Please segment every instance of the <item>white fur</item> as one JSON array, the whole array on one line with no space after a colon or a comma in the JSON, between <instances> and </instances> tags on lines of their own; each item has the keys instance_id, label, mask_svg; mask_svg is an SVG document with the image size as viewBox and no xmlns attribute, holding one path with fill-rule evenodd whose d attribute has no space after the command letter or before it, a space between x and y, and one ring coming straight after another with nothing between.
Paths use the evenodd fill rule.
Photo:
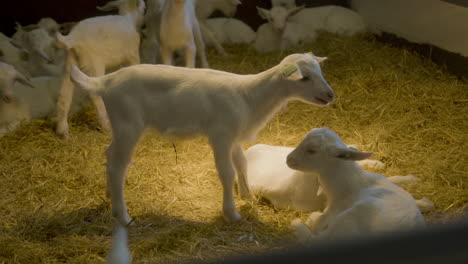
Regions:
<instances>
[{"instance_id":1,"label":"white fur","mask_svg":"<svg viewBox=\"0 0 468 264\"><path fill-rule=\"evenodd\" d=\"M253 194L263 197L270 201L275 207L282 208L290 208L304 212L321 211L326 207L326 198L320 187L318 180L318 174L315 172L304 172L290 169L286 163L286 156L295 148L280 146L275 146L258 144L251 147L244 152L247 160L247 171L249 186ZM418 178L412 175L406 176L398 176L388 177L389 180L396 184L400 184L415 183L420 181ZM376 170L384 168L384 164L377 160L371 160L367 159L356 162L362 167ZM430 211L432 202L426 198L416 201L419 208L424 212Z\"/></svg>"},{"instance_id":2,"label":"white fur","mask_svg":"<svg viewBox=\"0 0 468 264\"><path fill-rule=\"evenodd\" d=\"M227 55L224 49L221 45L222 42L216 37L218 37L215 32L213 32L206 22L209 17L214 11L218 10L228 17L231 17L235 15L238 6L242 2L239 0L198 0L196 4L196 12L200 25L201 33L206 42L214 46L218 53L222 55ZM237 40L236 36L240 36L235 31L231 31L227 29L224 34L231 36Z\"/></svg>"},{"instance_id":3,"label":"white fur","mask_svg":"<svg viewBox=\"0 0 468 264\"><path fill-rule=\"evenodd\" d=\"M74 26L69 35L65 36L57 35L59 44L67 50L67 56L63 78L63 83L60 92L60 96L57 104L56 133L60 136L67 138L69 134L68 121L68 112L69 110L74 88L69 79L70 68L72 64L79 63L79 67L92 76L97 76L104 75L106 71L111 71L124 65L130 65L139 64L139 50L140 40L139 29L143 22L143 17L145 6L143 0L119 0L115 3L119 6L119 15L112 15L95 17L83 20ZM101 98L95 95L91 95L91 99L96 108L101 128L105 130L110 130L105 108Z\"/></svg>"},{"instance_id":4,"label":"white fur","mask_svg":"<svg viewBox=\"0 0 468 264\"><path fill-rule=\"evenodd\" d=\"M112 237L111 248L110 248L106 263L109 264L131 264L131 254L128 247L128 234L127 227L123 226L116 221L113 232Z\"/></svg>"},{"instance_id":5,"label":"white fur","mask_svg":"<svg viewBox=\"0 0 468 264\"><path fill-rule=\"evenodd\" d=\"M257 31L257 38L255 43L255 47L258 52L263 53L281 50L289 49L315 40L317 31L322 30L334 33L348 36L366 31L366 26L361 16L352 10L338 6L327 6L312 8L304 8L304 6L287 8L281 5L278 5L269 10L257 7L259 15L268 21L268 23L261 25Z\"/></svg>"},{"instance_id":6,"label":"white fur","mask_svg":"<svg viewBox=\"0 0 468 264\"><path fill-rule=\"evenodd\" d=\"M159 42L160 26L161 20L162 8L164 4L164 0L146 0L147 6L144 18L145 27L142 32L140 50L141 63L155 64L158 60Z\"/></svg>"},{"instance_id":7,"label":"white fur","mask_svg":"<svg viewBox=\"0 0 468 264\"><path fill-rule=\"evenodd\" d=\"M173 65L173 54L177 51L183 51L185 58L185 66L187 67L194 68L196 63L196 54L198 54L203 68L210 68L205 53L205 45L201 33L199 24L195 12L194 0L172 0L170 1L166 1L163 7L161 18L160 39L160 51L163 64Z\"/></svg>"},{"instance_id":8,"label":"white fur","mask_svg":"<svg viewBox=\"0 0 468 264\"><path fill-rule=\"evenodd\" d=\"M271 0L272 7L274 7L279 6L284 7L288 9L296 7L296 5L295 0Z\"/></svg>"},{"instance_id":9,"label":"white fur","mask_svg":"<svg viewBox=\"0 0 468 264\"><path fill-rule=\"evenodd\" d=\"M55 36L56 33L59 32L60 29L60 25L53 19L49 17L45 17L47 18L41 18L37 24L39 27L44 29L48 32L50 36Z\"/></svg>"},{"instance_id":10,"label":"white fur","mask_svg":"<svg viewBox=\"0 0 468 264\"><path fill-rule=\"evenodd\" d=\"M0 32L0 61L9 64L13 66L26 77L32 77L28 69L28 66L30 62L29 56L30 56L29 52L17 42Z\"/></svg>"},{"instance_id":11,"label":"white fur","mask_svg":"<svg viewBox=\"0 0 468 264\"><path fill-rule=\"evenodd\" d=\"M256 38L256 33L246 24L242 21L237 19L231 18L214 18L205 20L206 25L209 29L214 35L216 40L221 44L225 43L230 44L249 44L254 42ZM207 45L215 45L212 43L207 40Z\"/></svg>"},{"instance_id":12,"label":"white fur","mask_svg":"<svg viewBox=\"0 0 468 264\"><path fill-rule=\"evenodd\" d=\"M319 189L318 177L316 173L306 173L290 169L286 164L286 156L294 149L289 147L264 145L258 144L251 147L244 152L247 160L247 172L249 187L253 194L268 199L276 208L289 208L309 212L325 209L325 197L323 192L318 193Z\"/></svg>"},{"instance_id":13,"label":"white fur","mask_svg":"<svg viewBox=\"0 0 468 264\"><path fill-rule=\"evenodd\" d=\"M266 53L281 50L281 51L293 48L312 41L316 39L316 32L310 29L306 26L302 24L287 21L288 18L303 9L303 7L288 9L280 6L276 6L269 10L257 7L258 12L260 16L269 22L261 25L257 31L257 37L255 43L256 50L260 53Z\"/></svg>"},{"instance_id":14,"label":"white fur","mask_svg":"<svg viewBox=\"0 0 468 264\"><path fill-rule=\"evenodd\" d=\"M26 31L19 25L17 25L16 41L29 52L29 56L28 63L26 67L31 76L35 77L40 76L58 76L62 74L65 61L66 54L64 49L57 47L55 36L51 36L47 30L41 27Z\"/></svg>"},{"instance_id":15,"label":"white fur","mask_svg":"<svg viewBox=\"0 0 468 264\"><path fill-rule=\"evenodd\" d=\"M310 8L306 8L294 15L289 17L288 21L304 25L312 31L323 30L329 32L347 36L350 36L357 33L361 33L367 30L366 24L361 16L353 10L339 6L329 5L331 6L325 6Z\"/></svg>"},{"instance_id":16,"label":"white fur","mask_svg":"<svg viewBox=\"0 0 468 264\"><path fill-rule=\"evenodd\" d=\"M300 240L327 239L335 239L348 236L381 233L425 227L424 219L413 197L407 192L393 183L382 175L365 171L355 161L369 158L372 153L365 152L349 149L337 134L327 128L313 129L287 157L287 164L290 168L306 172L319 172L319 181L328 200L326 209L323 214L316 212L310 216L306 227L298 220L293 221L292 226L296 234Z\"/></svg>"},{"instance_id":17,"label":"white fur","mask_svg":"<svg viewBox=\"0 0 468 264\"><path fill-rule=\"evenodd\" d=\"M0 103L0 134L13 131L16 129L21 122L33 119L39 119L50 118L55 114L56 104L61 83L61 79L58 77L47 76L37 77L29 79L21 75L13 66L6 64L0 62L0 96L3 100ZM77 90L75 96L70 112L73 114L80 110L86 103L84 94L81 90Z\"/></svg>"},{"instance_id":18,"label":"white fur","mask_svg":"<svg viewBox=\"0 0 468 264\"><path fill-rule=\"evenodd\" d=\"M334 99L333 91L321 74L319 63L325 59L308 54L290 54L278 65L261 73L250 75L241 75L206 69L196 69L163 65L140 65L128 67L102 77L91 78L82 73L77 67L73 67L72 78L80 87L102 96L108 112L113 132L112 142L106 152L108 160L107 167L108 180L107 191L112 200L113 213L122 224L130 222L123 194L123 182L127 167L131 159L133 149L144 129L150 126L164 136L179 138L202 136L207 136L214 153L215 162L223 188L223 211L225 219L230 222L238 221L240 217L234 202L233 187L236 171L239 181L239 190L242 197L248 197L250 193L246 177L245 159L241 144L255 139L257 134L273 116L282 107L290 100L299 99L306 102L324 105Z\"/></svg>"}]
</instances>

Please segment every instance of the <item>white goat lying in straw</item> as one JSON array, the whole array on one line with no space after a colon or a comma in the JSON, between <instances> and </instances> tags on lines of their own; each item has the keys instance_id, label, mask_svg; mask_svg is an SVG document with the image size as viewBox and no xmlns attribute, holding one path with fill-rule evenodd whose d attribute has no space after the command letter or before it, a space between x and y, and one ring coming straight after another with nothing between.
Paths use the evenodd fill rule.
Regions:
<instances>
[{"instance_id":1,"label":"white goat lying in straw","mask_svg":"<svg viewBox=\"0 0 468 264\"><path fill-rule=\"evenodd\" d=\"M13 66L0 62L0 95L3 100L0 104L0 136L8 132L14 131L22 121L28 121L32 119L40 119L52 117L55 113L56 105L61 81L60 77L46 76L37 77L29 79L16 70ZM75 91L76 92L70 112L75 113L83 107L87 101L84 92L80 89Z\"/></svg>"},{"instance_id":2,"label":"white goat lying in straw","mask_svg":"<svg viewBox=\"0 0 468 264\"><path fill-rule=\"evenodd\" d=\"M348 148L337 134L327 128L313 129L287 157L287 164L290 168L308 173L313 172L318 173L319 180L328 201L327 206L324 213L315 212L310 215L306 226L298 218L292 222L292 228L300 241L319 239L333 239L356 235L365 235L375 233L389 232L397 230L425 227L424 219L413 197L407 192L393 183L382 175L368 172L362 169L355 161L369 158L372 153L368 152L362 152Z\"/></svg>"},{"instance_id":3,"label":"white goat lying in straw","mask_svg":"<svg viewBox=\"0 0 468 264\"><path fill-rule=\"evenodd\" d=\"M10 38L6 36L0 32L0 61L6 63L15 67L19 72L26 77L31 77L28 67L30 62L29 57L29 52L20 45Z\"/></svg>"},{"instance_id":4,"label":"white goat lying in straw","mask_svg":"<svg viewBox=\"0 0 468 264\"><path fill-rule=\"evenodd\" d=\"M257 35L255 45L257 52L264 53L293 48L311 41L315 40L316 36L316 32L310 29L306 26L302 24L286 21L289 17L294 15L301 11L304 7L302 6L289 9L280 6L276 6L269 10L257 7L258 12L260 16L268 21L260 26L257 31Z\"/></svg>"},{"instance_id":5,"label":"white goat lying in straw","mask_svg":"<svg viewBox=\"0 0 468 264\"><path fill-rule=\"evenodd\" d=\"M143 16L145 5L143 0L117 0L119 5L119 11L120 15L112 15L95 17L83 20L74 26L69 35L65 36L57 33L58 43L67 50L67 55L60 94L57 104L57 120L56 133L60 136L67 138L69 134L68 120L68 116L74 88L69 78L71 65L78 63L80 67L89 74L93 76L105 75L106 70L114 70L123 65L128 65L139 64L139 48L140 40L139 29L143 21ZM101 98L95 95L90 95L91 99L96 108L101 128L105 130L110 129L105 108Z\"/></svg>"},{"instance_id":6,"label":"white goat lying in straw","mask_svg":"<svg viewBox=\"0 0 468 264\"><path fill-rule=\"evenodd\" d=\"M124 226L130 221L123 194L124 178L134 147L145 128L151 127L163 135L181 138L202 135L208 138L214 153L215 162L223 188L223 211L225 219L230 223L241 219L234 202L233 189L236 172L239 180L239 191L242 198L250 196L246 175L246 163L241 143L255 140L257 134L273 116L280 109L290 100L297 99L319 105L326 105L334 99L334 92L323 77L318 63L325 59L309 54L292 54L283 59L280 64L260 73L251 75L241 75L220 71L205 69L195 69L162 65L139 65L128 67L102 77L92 78L86 76L75 66L72 71L72 80L79 86L102 97L110 118L113 135L112 142L107 151L107 171L108 177L107 192L112 199L113 213Z\"/></svg>"},{"instance_id":7,"label":"white goat lying in straw","mask_svg":"<svg viewBox=\"0 0 468 264\"><path fill-rule=\"evenodd\" d=\"M21 25L17 24L17 36L15 40L18 43L23 47L29 51L29 59L28 70L33 77L44 76L44 75L51 76L58 76L62 75L66 54L65 50L60 48L56 44L56 40L55 36L50 36L47 30L42 28L37 28L30 31L25 31Z\"/></svg>"},{"instance_id":8,"label":"white goat lying in straw","mask_svg":"<svg viewBox=\"0 0 468 264\"><path fill-rule=\"evenodd\" d=\"M205 45L201 33L199 24L195 13L195 9L193 0L172 0L170 1L166 1L163 7L160 26L160 51L163 64L173 65L173 53L179 50L183 50L185 58L185 66L191 68L195 68L196 60L196 53L200 57L202 68L210 68L205 53Z\"/></svg>"},{"instance_id":9,"label":"white goat lying in straw","mask_svg":"<svg viewBox=\"0 0 468 264\"><path fill-rule=\"evenodd\" d=\"M241 4L241 0L205 0L201 1L196 1L196 14L200 24L200 27L203 38L206 42L214 46L218 53L222 55L228 55L224 49L221 45L222 41L218 38L219 36L208 26L207 21L209 17L214 11L218 10L222 12L225 16L229 17L233 17L237 10L237 6ZM225 29L224 35L228 36L233 36L234 39L239 33L230 30L234 29L238 29L238 26L234 26L237 28ZM238 24L239 23L233 22L232 23Z\"/></svg>"},{"instance_id":10,"label":"white goat lying in straw","mask_svg":"<svg viewBox=\"0 0 468 264\"><path fill-rule=\"evenodd\" d=\"M211 18L213 19L208 19L204 22L208 28L215 37L216 41L221 44L227 43L230 44L249 44L255 41L256 37L256 32L252 28L242 21L237 19L231 18ZM207 38L207 44L212 44Z\"/></svg>"},{"instance_id":11,"label":"white goat lying in straw","mask_svg":"<svg viewBox=\"0 0 468 264\"><path fill-rule=\"evenodd\" d=\"M286 163L286 157L295 148L287 147L258 144L251 147L244 152L247 160L247 171L249 186L253 194L263 197L270 201L275 207L282 208L292 208L301 211L322 211L326 205L326 198L320 186L318 179L318 174L314 172L304 172L290 169ZM420 180L416 177L408 174L408 176L398 176L388 177L389 180L396 184L416 183ZM381 161L367 159L356 162L364 168L380 169L385 166ZM433 204L426 198L416 201L419 208L423 211L428 211L433 208Z\"/></svg>"},{"instance_id":12,"label":"white goat lying in straw","mask_svg":"<svg viewBox=\"0 0 468 264\"><path fill-rule=\"evenodd\" d=\"M25 120L29 120L29 116L28 109L24 105L19 103L14 100L13 92L15 83L18 82L28 86L34 88L30 80L19 72L12 66L6 63L0 62L0 97L3 102L0 101L0 137L6 133L15 129L19 125L21 121Z\"/></svg>"}]
</instances>

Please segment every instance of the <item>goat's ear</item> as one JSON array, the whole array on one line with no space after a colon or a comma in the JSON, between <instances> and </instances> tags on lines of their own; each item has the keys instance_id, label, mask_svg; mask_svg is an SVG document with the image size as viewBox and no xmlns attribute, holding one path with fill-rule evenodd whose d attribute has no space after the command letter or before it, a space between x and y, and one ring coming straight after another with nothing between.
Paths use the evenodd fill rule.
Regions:
<instances>
[{"instance_id":1,"label":"goat's ear","mask_svg":"<svg viewBox=\"0 0 468 264\"><path fill-rule=\"evenodd\" d=\"M270 15L270 11L263 8L261 8L257 6L256 8L257 8L258 13L262 19L269 20Z\"/></svg>"},{"instance_id":2,"label":"goat's ear","mask_svg":"<svg viewBox=\"0 0 468 264\"><path fill-rule=\"evenodd\" d=\"M15 29L16 31L20 31L23 32L24 30L22 26L19 22L15 22Z\"/></svg>"},{"instance_id":3,"label":"goat's ear","mask_svg":"<svg viewBox=\"0 0 468 264\"><path fill-rule=\"evenodd\" d=\"M15 80L23 84L32 88L34 88L34 86L31 82L29 78L20 73L21 72L16 71L16 73Z\"/></svg>"},{"instance_id":4,"label":"goat's ear","mask_svg":"<svg viewBox=\"0 0 468 264\"><path fill-rule=\"evenodd\" d=\"M342 159L358 161L356 160L362 160L370 158L373 153L371 152L362 152L355 149L349 148L337 148L335 152L334 153L335 157Z\"/></svg>"},{"instance_id":5,"label":"goat's ear","mask_svg":"<svg viewBox=\"0 0 468 264\"><path fill-rule=\"evenodd\" d=\"M296 14L305 8L305 5L301 5L301 6L290 9L288 11L287 17L288 17L292 16Z\"/></svg>"},{"instance_id":6,"label":"goat's ear","mask_svg":"<svg viewBox=\"0 0 468 264\"><path fill-rule=\"evenodd\" d=\"M327 59L329 58L327 57L322 57L314 56L314 59L319 63L320 63L326 60Z\"/></svg>"},{"instance_id":7,"label":"goat's ear","mask_svg":"<svg viewBox=\"0 0 468 264\"><path fill-rule=\"evenodd\" d=\"M303 78L302 72L301 71L297 64L289 63L288 64L284 64L281 68L281 73L283 77L289 80L299 80Z\"/></svg>"},{"instance_id":8,"label":"goat's ear","mask_svg":"<svg viewBox=\"0 0 468 264\"><path fill-rule=\"evenodd\" d=\"M101 6L97 6L96 8L101 11L111 11L119 8L119 6L121 1L117 0L113 1L111 1L106 3L105 5Z\"/></svg>"},{"instance_id":9,"label":"goat's ear","mask_svg":"<svg viewBox=\"0 0 468 264\"><path fill-rule=\"evenodd\" d=\"M13 40L9 40L9 43L13 46L18 49L24 49L24 47L20 44Z\"/></svg>"}]
</instances>

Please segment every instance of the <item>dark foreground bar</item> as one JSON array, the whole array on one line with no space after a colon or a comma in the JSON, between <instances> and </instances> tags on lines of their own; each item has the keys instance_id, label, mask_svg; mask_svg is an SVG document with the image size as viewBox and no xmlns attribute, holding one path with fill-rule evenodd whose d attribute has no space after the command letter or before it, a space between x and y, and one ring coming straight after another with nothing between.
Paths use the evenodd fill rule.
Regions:
<instances>
[{"instance_id":1,"label":"dark foreground bar","mask_svg":"<svg viewBox=\"0 0 468 264\"><path fill-rule=\"evenodd\" d=\"M364 239L332 242L321 242L309 247L294 248L284 251L261 255L235 258L223 261L212 262L212 263L233 264L244 264L248 263L269 264L288 264L299 263L332 264L369 263L382 264L386 263L399 264L468 264L468 220L455 223L433 227L423 230L393 234L375 237L369 237Z\"/></svg>"}]
</instances>

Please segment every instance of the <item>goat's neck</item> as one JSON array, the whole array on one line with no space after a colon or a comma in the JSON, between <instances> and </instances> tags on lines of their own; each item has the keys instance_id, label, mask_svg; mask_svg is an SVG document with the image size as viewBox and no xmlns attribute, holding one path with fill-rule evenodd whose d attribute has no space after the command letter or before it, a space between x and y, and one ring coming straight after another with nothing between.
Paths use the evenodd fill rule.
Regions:
<instances>
[{"instance_id":1,"label":"goat's neck","mask_svg":"<svg viewBox=\"0 0 468 264\"><path fill-rule=\"evenodd\" d=\"M248 84L245 86L249 88L245 90L244 95L251 111L252 117L254 122L268 121L269 118L286 104L290 97L290 94L281 80L277 80L282 77L279 76L277 66L255 75L246 76Z\"/></svg>"},{"instance_id":2,"label":"goat's neck","mask_svg":"<svg viewBox=\"0 0 468 264\"><path fill-rule=\"evenodd\" d=\"M354 161L340 161L332 166L328 166L320 171L319 181L327 198L329 205L338 204L346 204L354 201L360 190L369 184L366 176L366 172Z\"/></svg>"}]
</instances>

